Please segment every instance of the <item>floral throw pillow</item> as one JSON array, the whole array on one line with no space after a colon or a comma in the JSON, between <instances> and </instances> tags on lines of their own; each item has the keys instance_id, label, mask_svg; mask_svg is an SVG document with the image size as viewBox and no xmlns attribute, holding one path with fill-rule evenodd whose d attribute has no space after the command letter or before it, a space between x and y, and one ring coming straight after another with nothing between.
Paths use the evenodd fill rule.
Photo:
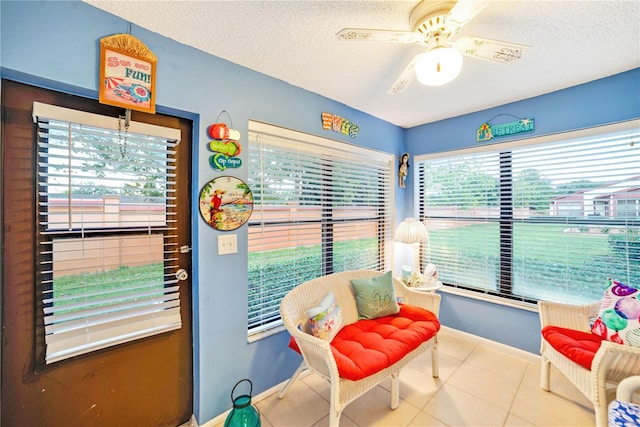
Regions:
<instances>
[{"instance_id":1,"label":"floral throw pillow","mask_svg":"<svg viewBox=\"0 0 640 427\"><path fill-rule=\"evenodd\" d=\"M607 286L602 299L599 314L591 328L591 332L607 340L640 348L640 290L634 287L626 285L613 279L608 279Z\"/></svg>"},{"instance_id":2,"label":"floral throw pillow","mask_svg":"<svg viewBox=\"0 0 640 427\"><path fill-rule=\"evenodd\" d=\"M306 332L324 340L331 341L339 331L343 323L341 309L337 302L333 293L328 292L316 306L308 310L308 318Z\"/></svg>"}]
</instances>

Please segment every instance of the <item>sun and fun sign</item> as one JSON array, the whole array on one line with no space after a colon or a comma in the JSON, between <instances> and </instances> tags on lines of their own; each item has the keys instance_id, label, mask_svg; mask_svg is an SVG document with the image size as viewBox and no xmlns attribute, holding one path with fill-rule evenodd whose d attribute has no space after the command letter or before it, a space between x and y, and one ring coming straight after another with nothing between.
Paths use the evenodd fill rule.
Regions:
<instances>
[{"instance_id":1,"label":"sun and fun sign","mask_svg":"<svg viewBox=\"0 0 640 427\"><path fill-rule=\"evenodd\" d=\"M105 37L100 40L100 75L99 102L106 104L155 114L155 77L157 58L141 41L129 34L119 34Z\"/></svg>"}]
</instances>

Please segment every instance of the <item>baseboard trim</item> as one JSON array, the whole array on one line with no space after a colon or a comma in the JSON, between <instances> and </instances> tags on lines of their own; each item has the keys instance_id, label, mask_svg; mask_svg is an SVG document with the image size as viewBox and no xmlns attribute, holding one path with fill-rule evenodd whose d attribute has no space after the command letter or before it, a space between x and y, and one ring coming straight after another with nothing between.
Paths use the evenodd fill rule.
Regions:
<instances>
[{"instance_id":1,"label":"baseboard trim","mask_svg":"<svg viewBox=\"0 0 640 427\"><path fill-rule=\"evenodd\" d=\"M489 347L506 354L523 359L530 363L540 363L540 355L536 354L514 347L501 343L482 337L481 337L462 331L445 326L441 326L441 332L470 341Z\"/></svg>"}]
</instances>

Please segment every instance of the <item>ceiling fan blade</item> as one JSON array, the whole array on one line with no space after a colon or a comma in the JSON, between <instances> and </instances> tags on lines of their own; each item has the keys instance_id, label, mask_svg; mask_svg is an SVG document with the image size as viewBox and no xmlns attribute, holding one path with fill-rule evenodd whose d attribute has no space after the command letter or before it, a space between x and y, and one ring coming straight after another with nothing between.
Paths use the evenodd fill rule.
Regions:
<instances>
[{"instance_id":1,"label":"ceiling fan blade","mask_svg":"<svg viewBox=\"0 0 640 427\"><path fill-rule=\"evenodd\" d=\"M453 28L452 34L453 34L468 22L472 20L482 9L490 3L490 0L458 0L458 1L449 13L447 20L448 24Z\"/></svg>"},{"instance_id":2,"label":"ceiling fan blade","mask_svg":"<svg viewBox=\"0 0 640 427\"><path fill-rule=\"evenodd\" d=\"M415 64L415 56L389 89L387 92L388 94L393 95L398 94L404 91L407 87L415 78L415 72L414 68Z\"/></svg>"},{"instance_id":3,"label":"ceiling fan blade","mask_svg":"<svg viewBox=\"0 0 640 427\"><path fill-rule=\"evenodd\" d=\"M519 59L525 54L529 46L472 36L467 36L459 39L455 42L455 48L463 54L472 57L498 63L509 63Z\"/></svg>"},{"instance_id":4,"label":"ceiling fan blade","mask_svg":"<svg viewBox=\"0 0 640 427\"><path fill-rule=\"evenodd\" d=\"M352 28L344 28L335 35L339 40L346 41L380 41L387 42L410 43L415 43L418 39L416 33L407 31L383 30Z\"/></svg>"}]
</instances>

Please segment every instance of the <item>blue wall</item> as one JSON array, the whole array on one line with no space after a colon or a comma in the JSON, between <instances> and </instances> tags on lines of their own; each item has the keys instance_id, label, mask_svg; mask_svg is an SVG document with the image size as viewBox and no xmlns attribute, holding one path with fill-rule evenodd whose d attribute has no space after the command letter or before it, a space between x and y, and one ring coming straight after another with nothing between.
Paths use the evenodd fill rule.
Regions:
<instances>
[{"instance_id":1,"label":"blue wall","mask_svg":"<svg viewBox=\"0 0 640 427\"><path fill-rule=\"evenodd\" d=\"M200 187L217 175L208 165L206 128L223 109L230 113L235 127L246 137L240 141L246 144L248 118L394 153L408 151L413 155L475 145L475 128L498 113L536 117L536 134L581 128L640 116L638 101L640 70L490 110L405 130L336 102L204 53L133 25L132 34L146 44L158 57L157 80L157 108L159 112L183 116L194 120L192 189L193 193L193 226L194 404L194 413L201 424L230 408L229 391L240 378L251 378L257 394L285 380L299 364L299 357L286 349L288 335L281 333L252 344L247 344L247 229L238 229L238 254L218 256L216 242L219 233L203 223L199 216L196 201ZM3 0L0 4L0 74L4 77L97 99L99 51L99 39L105 36L128 32L128 22L79 1L16 2ZM444 293L441 315L445 325L537 353L539 343L537 314ZM320 115L324 110L346 117L359 124L360 132L356 140L320 129ZM412 181L406 190L396 192L396 220L401 220L413 212ZM235 175L244 180L248 172L241 167ZM504 331L503 324L516 326ZM246 162L246 149L241 156ZM460 313L474 313L473 317Z\"/></svg>"},{"instance_id":2,"label":"blue wall","mask_svg":"<svg viewBox=\"0 0 640 427\"><path fill-rule=\"evenodd\" d=\"M222 110L229 111L235 128L244 135L240 142L246 144L248 120L252 119L398 154L403 141L402 129L339 103L204 53L133 25L131 33L147 45L158 56L156 100L159 112L177 113L195 119L192 186L193 196L193 239L194 391L194 413L201 424L229 409L231 405L229 392L240 378L251 378L257 394L285 380L300 363L298 356L287 348L288 336L282 333L251 344L247 344L247 227L238 228L238 254L217 256L217 232L202 221L196 207L200 187L219 174L208 166L206 127L213 122ZM99 38L128 31L129 25L123 20L79 1L12 2L3 0L0 4L0 40L2 44L0 63L2 76L37 85L97 98L99 71ZM348 118L360 126L356 140L321 128L321 114L324 110ZM247 168L241 168L234 175L246 180ZM246 149L241 156L246 164Z\"/></svg>"},{"instance_id":3,"label":"blue wall","mask_svg":"<svg viewBox=\"0 0 640 427\"><path fill-rule=\"evenodd\" d=\"M411 128L406 131L406 148L414 155L476 146L481 143L476 142L476 131L483 123L500 114L507 114L518 117L531 117L535 119L535 131L520 135L520 139L581 129L633 119L640 117L640 67L617 75L532 98L469 114ZM500 138L499 142L509 141L509 138ZM504 121L512 121L507 117Z\"/></svg>"},{"instance_id":4,"label":"blue wall","mask_svg":"<svg viewBox=\"0 0 640 427\"><path fill-rule=\"evenodd\" d=\"M581 129L639 118L640 114L640 67L618 75L502 106L408 129L405 142L408 151L414 155L477 146L476 129L498 114L507 114L519 117L531 117L535 119L535 131L520 137L525 138ZM456 295L444 293L440 315L442 323L447 326L538 354L540 342L540 326L538 313ZM413 201L405 200L407 212L412 212ZM501 137L500 142L510 140ZM507 117L504 121L512 121Z\"/></svg>"}]
</instances>

